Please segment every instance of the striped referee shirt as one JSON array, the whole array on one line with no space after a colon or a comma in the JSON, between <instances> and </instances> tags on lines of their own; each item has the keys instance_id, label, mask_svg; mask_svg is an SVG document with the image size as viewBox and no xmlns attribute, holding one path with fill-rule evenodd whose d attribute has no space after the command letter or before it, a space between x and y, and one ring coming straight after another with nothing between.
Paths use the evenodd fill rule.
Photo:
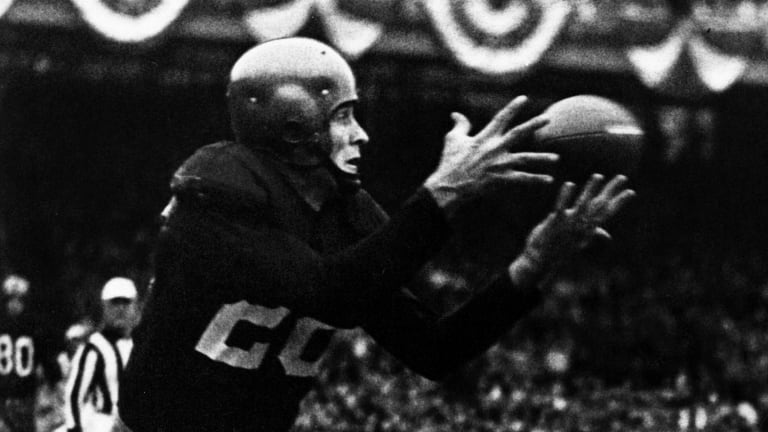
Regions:
<instances>
[{"instance_id":1,"label":"striped referee shirt","mask_svg":"<svg viewBox=\"0 0 768 432\"><path fill-rule=\"evenodd\" d=\"M119 338L103 332L94 332L83 345L79 347L73 359L72 367L66 388L66 405L65 414L66 426L69 431L76 432L83 431L88 419L83 420L83 414L96 413L116 418L119 389L119 382L133 346L132 338Z\"/></svg>"}]
</instances>

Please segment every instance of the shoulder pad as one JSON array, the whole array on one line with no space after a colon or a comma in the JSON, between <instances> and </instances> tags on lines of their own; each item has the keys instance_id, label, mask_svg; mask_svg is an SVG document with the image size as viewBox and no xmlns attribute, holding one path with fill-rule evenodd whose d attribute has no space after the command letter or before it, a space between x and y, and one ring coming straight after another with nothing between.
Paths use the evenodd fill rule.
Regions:
<instances>
[{"instance_id":1,"label":"shoulder pad","mask_svg":"<svg viewBox=\"0 0 768 432\"><path fill-rule=\"evenodd\" d=\"M245 204L261 206L267 202L267 194L262 177L263 168L253 153L241 145L231 142L221 142L202 147L186 160L175 173L171 182L171 190L176 194L203 194L216 198L225 199L230 198Z\"/></svg>"}]
</instances>

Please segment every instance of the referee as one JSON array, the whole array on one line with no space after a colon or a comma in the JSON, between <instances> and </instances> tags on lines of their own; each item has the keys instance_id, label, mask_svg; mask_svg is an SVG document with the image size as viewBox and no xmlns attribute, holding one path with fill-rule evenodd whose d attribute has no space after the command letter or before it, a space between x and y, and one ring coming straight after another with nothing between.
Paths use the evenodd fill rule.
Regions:
<instances>
[{"instance_id":1,"label":"referee","mask_svg":"<svg viewBox=\"0 0 768 432\"><path fill-rule=\"evenodd\" d=\"M102 289L101 297L103 308L103 327L100 331L94 332L78 350L74 358L66 389L65 412L66 430L72 432L94 432L115 430L119 381L133 346L131 332L138 320L137 301L137 291L134 283L128 278L116 277L109 280Z\"/></svg>"}]
</instances>

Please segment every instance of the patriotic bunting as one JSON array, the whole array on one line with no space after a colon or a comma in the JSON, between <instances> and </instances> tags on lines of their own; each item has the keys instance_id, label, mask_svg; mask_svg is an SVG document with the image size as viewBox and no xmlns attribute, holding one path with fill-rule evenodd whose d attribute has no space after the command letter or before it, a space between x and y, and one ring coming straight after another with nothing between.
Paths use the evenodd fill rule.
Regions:
<instances>
[{"instance_id":1,"label":"patriotic bunting","mask_svg":"<svg viewBox=\"0 0 768 432\"><path fill-rule=\"evenodd\" d=\"M740 55L723 52L705 38L701 29L691 17L683 17L659 45L631 47L626 53L638 76L645 85L661 93L686 98L698 98L710 93L718 93L727 89L739 79L747 68L748 60Z\"/></svg>"},{"instance_id":2,"label":"patriotic bunting","mask_svg":"<svg viewBox=\"0 0 768 432\"><path fill-rule=\"evenodd\" d=\"M749 58L761 58L768 49L768 4L748 1L730 5L694 0L688 8L672 7L676 4L659 0L634 0L606 9L612 3L605 0L217 0L222 4L239 6L243 26L257 42L299 34L312 19L317 21L329 42L348 58L356 58L368 51L380 40L388 25L413 28L417 32L430 32L453 60L470 70L510 80L522 77L538 64L566 29L575 22L583 32L584 22L600 12L624 17L629 24L617 27L621 35L611 42L624 53L632 69L645 85L661 93L690 98L724 91L741 79L750 64ZM108 39L123 43L140 43L159 36L178 20L191 0L69 0L88 25ZM14 5L26 0L0 0L0 18ZM593 19L588 25L597 26L603 21Z\"/></svg>"},{"instance_id":3,"label":"patriotic bunting","mask_svg":"<svg viewBox=\"0 0 768 432\"><path fill-rule=\"evenodd\" d=\"M244 20L250 32L257 40L261 41L294 35L302 29L309 19L316 16L320 19L330 42L338 48L346 57L355 58L367 51L378 39L383 32L384 25L346 13L337 4L337 0L295 0L275 4L270 6L250 9L244 16Z\"/></svg>"},{"instance_id":4,"label":"patriotic bunting","mask_svg":"<svg viewBox=\"0 0 768 432\"><path fill-rule=\"evenodd\" d=\"M0 0L0 17L1 17L5 14L12 4L14 0Z\"/></svg>"},{"instance_id":5,"label":"patriotic bunting","mask_svg":"<svg viewBox=\"0 0 768 432\"><path fill-rule=\"evenodd\" d=\"M357 58L374 45L384 31L384 25L370 20L364 19L346 12L337 4L337 0L318 0L316 4L320 16L323 22L326 33L331 43L335 45L342 53L351 58Z\"/></svg>"},{"instance_id":6,"label":"patriotic bunting","mask_svg":"<svg viewBox=\"0 0 768 432\"><path fill-rule=\"evenodd\" d=\"M71 0L77 8L85 21L95 30L110 39L120 42L141 42L156 36L168 28L170 24L178 18L189 0Z\"/></svg>"},{"instance_id":7,"label":"patriotic bunting","mask_svg":"<svg viewBox=\"0 0 768 432\"><path fill-rule=\"evenodd\" d=\"M459 63L469 68L489 75L520 76L537 63L552 45L565 26L571 8L568 2L557 0L513 0L500 7L489 0L421 0L433 29L444 46Z\"/></svg>"},{"instance_id":8,"label":"patriotic bunting","mask_svg":"<svg viewBox=\"0 0 768 432\"><path fill-rule=\"evenodd\" d=\"M258 41L262 41L294 35L306 24L312 13L314 6L315 0L294 0L275 4L270 6L255 7L247 11L243 18L249 31Z\"/></svg>"}]
</instances>

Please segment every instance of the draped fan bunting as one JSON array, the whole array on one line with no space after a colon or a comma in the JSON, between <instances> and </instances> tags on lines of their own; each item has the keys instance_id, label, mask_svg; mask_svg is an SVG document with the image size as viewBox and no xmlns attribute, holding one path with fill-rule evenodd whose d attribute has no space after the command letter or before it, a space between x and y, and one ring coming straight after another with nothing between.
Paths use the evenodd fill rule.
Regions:
<instances>
[{"instance_id":1,"label":"draped fan bunting","mask_svg":"<svg viewBox=\"0 0 768 432\"><path fill-rule=\"evenodd\" d=\"M141 42L158 35L169 27L180 15L190 0L71 0L79 11L84 20L95 30L110 39L120 42Z\"/></svg>"},{"instance_id":2,"label":"draped fan bunting","mask_svg":"<svg viewBox=\"0 0 768 432\"><path fill-rule=\"evenodd\" d=\"M488 0L421 0L433 29L443 45L459 63L466 67L486 74L513 77L521 76L537 64L565 27L571 8L568 2L557 0L510 0L500 8L497 3Z\"/></svg>"},{"instance_id":3,"label":"draped fan bunting","mask_svg":"<svg viewBox=\"0 0 768 432\"><path fill-rule=\"evenodd\" d=\"M627 55L636 73L645 85L661 93L679 97L692 98L699 98L707 94L722 92L738 81L747 68L748 60L737 54L724 52L717 48L701 34L707 30L702 28L690 17L683 17L678 21L673 29L659 45L630 47L627 51Z\"/></svg>"},{"instance_id":4,"label":"draped fan bunting","mask_svg":"<svg viewBox=\"0 0 768 432\"><path fill-rule=\"evenodd\" d=\"M0 0L0 17L1 17L5 14L12 4L14 0Z\"/></svg>"},{"instance_id":5,"label":"draped fan bunting","mask_svg":"<svg viewBox=\"0 0 768 432\"><path fill-rule=\"evenodd\" d=\"M522 77L538 64L566 30L571 43L606 44L613 54L624 55L630 68L645 85L661 93L688 98L696 98L726 90L744 76L752 59L763 59L768 48L768 4L746 0L738 2L711 2L707 0L634 0L614 4L608 0L200 0L200 10L242 11L242 16L230 17L241 20L243 27L255 40L260 41L299 34L312 19L317 21L329 42L348 58L357 58L372 48L381 38L387 26L393 27L400 38L387 39L391 46L406 47L408 32L413 31L415 41L422 44L425 31L434 35L439 44L454 61L470 70L508 80ZM71 3L88 26L107 38L121 43L139 43L157 37L177 21L192 0L47 0L56 5L47 9L67 8L61 3ZM39 11L22 8L26 0L0 0L0 16L10 21L16 20L15 7L33 17ZM599 10L603 18L588 21ZM232 19L223 19L224 25L232 25Z\"/></svg>"},{"instance_id":6,"label":"draped fan bunting","mask_svg":"<svg viewBox=\"0 0 768 432\"><path fill-rule=\"evenodd\" d=\"M337 4L337 0L292 0L261 7L254 7L246 12L244 20L250 32L257 40L261 41L294 35L300 31L311 17L317 16L321 21L326 34L332 44L348 57L355 58L367 51L378 39L383 32L384 28L382 24L355 16L346 12Z\"/></svg>"},{"instance_id":7,"label":"draped fan bunting","mask_svg":"<svg viewBox=\"0 0 768 432\"><path fill-rule=\"evenodd\" d=\"M366 20L346 12L337 4L337 0L317 0L317 7L325 27L326 34L331 42L343 53L349 57L355 58L360 56L372 46L384 32L384 25L370 20Z\"/></svg>"},{"instance_id":8,"label":"draped fan bunting","mask_svg":"<svg viewBox=\"0 0 768 432\"><path fill-rule=\"evenodd\" d=\"M250 33L259 41L267 40L294 35L305 25L312 13L315 1L313 0L291 0L267 6L254 7L245 12L243 19Z\"/></svg>"}]
</instances>

